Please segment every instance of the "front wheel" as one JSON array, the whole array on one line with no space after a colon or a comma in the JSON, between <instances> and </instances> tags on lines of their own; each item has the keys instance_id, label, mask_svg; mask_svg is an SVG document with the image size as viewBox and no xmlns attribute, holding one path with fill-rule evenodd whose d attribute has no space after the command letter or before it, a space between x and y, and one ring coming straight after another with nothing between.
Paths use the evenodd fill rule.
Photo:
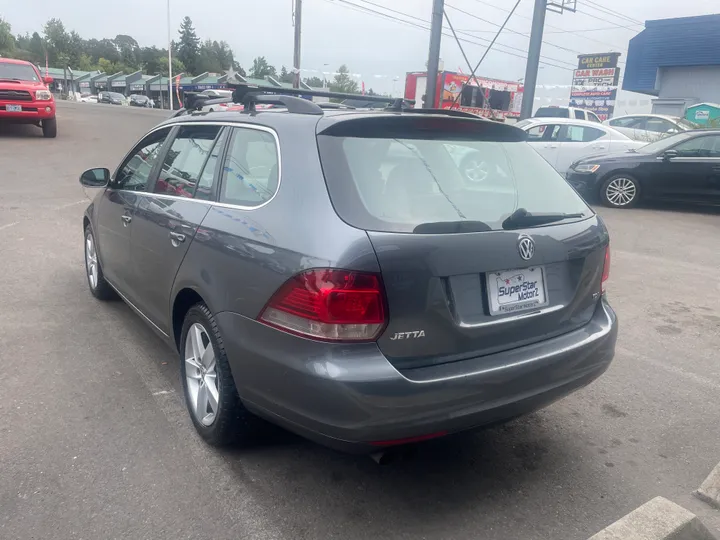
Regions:
<instances>
[{"instance_id":1,"label":"front wheel","mask_svg":"<svg viewBox=\"0 0 720 540\"><path fill-rule=\"evenodd\" d=\"M57 134L57 123L56 118L47 119L42 121L42 126L43 136L46 138L55 138Z\"/></svg>"},{"instance_id":2,"label":"front wheel","mask_svg":"<svg viewBox=\"0 0 720 540\"><path fill-rule=\"evenodd\" d=\"M116 293L105 279L100 263L94 236L89 225L85 230L85 261L87 281L91 292L95 297L101 300L110 300L116 298Z\"/></svg>"},{"instance_id":3,"label":"front wheel","mask_svg":"<svg viewBox=\"0 0 720 540\"><path fill-rule=\"evenodd\" d=\"M617 208L629 208L634 206L638 203L640 196L640 186L636 179L628 174L623 173L610 176L603 184L601 189L600 196L602 202L605 206Z\"/></svg>"},{"instance_id":4,"label":"front wheel","mask_svg":"<svg viewBox=\"0 0 720 540\"><path fill-rule=\"evenodd\" d=\"M182 380L186 402L194 426L204 440L214 446L223 446L236 442L247 443L254 436L255 426L255 419L245 408L239 398L226 355L223 340L214 317L206 305L201 302L189 309L183 323L180 345L180 356Z\"/></svg>"}]
</instances>

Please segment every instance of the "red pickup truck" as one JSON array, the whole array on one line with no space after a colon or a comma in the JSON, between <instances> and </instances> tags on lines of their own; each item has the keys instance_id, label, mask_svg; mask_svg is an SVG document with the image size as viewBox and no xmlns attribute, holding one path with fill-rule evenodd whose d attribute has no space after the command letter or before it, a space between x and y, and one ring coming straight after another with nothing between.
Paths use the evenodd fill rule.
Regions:
<instances>
[{"instance_id":1,"label":"red pickup truck","mask_svg":"<svg viewBox=\"0 0 720 540\"><path fill-rule=\"evenodd\" d=\"M41 76L36 66L29 62L5 58L0 58L0 123L24 123L35 124L42 128L44 137L52 138L56 137L57 131L56 110L54 98L47 85L52 82L52 78Z\"/></svg>"}]
</instances>

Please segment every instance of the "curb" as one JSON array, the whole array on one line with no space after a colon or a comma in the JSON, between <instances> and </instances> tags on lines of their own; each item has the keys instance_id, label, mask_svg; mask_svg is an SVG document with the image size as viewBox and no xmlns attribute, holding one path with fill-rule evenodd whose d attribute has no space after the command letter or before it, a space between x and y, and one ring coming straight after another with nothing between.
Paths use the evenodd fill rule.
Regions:
<instances>
[{"instance_id":1,"label":"curb","mask_svg":"<svg viewBox=\"0 0 720 540\"><path fill-rule=\"evenodd\" d=\"M694 514L662 497L656 497L593 536L588 540L717 540L715 536L711 534Z\"/></svg>"},{"instance_id":2,"label":"curb","mask_svg":"<svg viewBox=\"0 0 720 540\"><path fill-rule=\"evenodd\" d=\"M698 498L712 507L720 510L720 463L715 468L701 485L699 489L693 494Z\"/></svg>"}]
</instances>

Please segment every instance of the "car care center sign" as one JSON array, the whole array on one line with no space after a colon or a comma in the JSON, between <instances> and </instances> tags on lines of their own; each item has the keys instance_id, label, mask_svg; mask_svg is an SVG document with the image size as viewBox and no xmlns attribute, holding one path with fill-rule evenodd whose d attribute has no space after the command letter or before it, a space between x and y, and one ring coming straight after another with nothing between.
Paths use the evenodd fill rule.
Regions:
<instances>
[{"instance_id":1,"label":"car care center sign","mask_svg":"<svg viewBox=\"0 0 720 540\"><path fill-rule=\"evenodd\" d=\"M601 53L603 54L578 55L578 69L574 70L570 98L570 106L593 111L602 121L612 117L617 93L620 70L617 66L620 53Z\"/></svg>"}]
</instances>

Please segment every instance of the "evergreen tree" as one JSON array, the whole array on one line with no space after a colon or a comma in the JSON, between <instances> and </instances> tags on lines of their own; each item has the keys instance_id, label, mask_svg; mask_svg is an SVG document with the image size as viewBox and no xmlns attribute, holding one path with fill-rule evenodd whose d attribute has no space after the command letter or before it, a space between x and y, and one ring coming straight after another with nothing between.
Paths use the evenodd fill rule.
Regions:
<instances>
[{"instance_id":1,"label":"evergreen tree","mask_svg":"<svg viewBox=\"0 0 720 540\"><path fill-rule=\"evenodd\" d=\"M190 17L186 16L183 20L179 31L180 37L177 47L177 54L178 58L183 64L187 71L192 74L197 74L197 70L200 50L200 40L197 36Z\"/></svg>"}]
</instances>

